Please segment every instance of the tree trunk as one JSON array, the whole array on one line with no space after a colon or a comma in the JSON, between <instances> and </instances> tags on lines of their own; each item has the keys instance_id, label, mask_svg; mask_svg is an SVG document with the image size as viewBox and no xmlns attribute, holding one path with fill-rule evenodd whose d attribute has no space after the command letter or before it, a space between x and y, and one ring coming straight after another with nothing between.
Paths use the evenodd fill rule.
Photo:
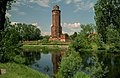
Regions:
<instances>
[{"instance_id":1,"label":"tree trunk","mask_svg":"<svg viewBox=\"0 0 120 78\"><path fill-rule=\"evenodd\" d=\"M6 19L5 21L6 8L7 4L7 0L2 0L4 1L0 1L0 30L4 31L2 30L4 30L4 26Z\"/></svg>"}]
</instances>

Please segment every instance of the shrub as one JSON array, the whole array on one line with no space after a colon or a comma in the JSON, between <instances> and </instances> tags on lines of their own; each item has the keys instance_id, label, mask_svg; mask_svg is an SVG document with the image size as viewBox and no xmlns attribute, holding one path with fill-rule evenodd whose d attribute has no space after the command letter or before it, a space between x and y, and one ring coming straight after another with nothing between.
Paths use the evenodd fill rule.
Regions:
<instances>
[{"instance_id":1,"label":"shrub","mask_svg":"<svg viewBox=\"0 0 120 78\"><path fill-rule=\"evenodd\" d=\"M69 78L73 77L74 74L79 70L80 66L80 64L82 60L80 57L79 53L75 52L74 50L70 50L67 55L66 53L65 56L62 58L59 71L58 72L58 76L57 74L58 78Z\"/></svg>"}]
</instances>

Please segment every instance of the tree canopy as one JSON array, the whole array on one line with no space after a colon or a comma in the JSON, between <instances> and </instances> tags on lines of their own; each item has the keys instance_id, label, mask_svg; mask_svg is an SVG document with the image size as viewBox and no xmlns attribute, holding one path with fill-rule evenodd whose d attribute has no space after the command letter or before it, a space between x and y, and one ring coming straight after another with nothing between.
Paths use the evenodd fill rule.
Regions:
<instances>
[{"instance_id":1,"label":"tree canopy","mask_svg":"<svg viewBox=\"0 0 120 78\"><path fill-rule=\"evenodd\" d=\"M120 30L120 6L119 6L120 4L120 0L98 0L94 7L95 11L95 17L97 28L98 34L99 32L102 36L104 42L106 43L106 35L107 27L111 26L112 25L115 29Z\"/></svg>"},{"instance_id":2,"label":"tree canopy","mask_svg":"<svg viewBox=\"0 0 120 78\"><path fill-rule=\"evenodd\" d=\"M16 23L18 24L13 25L18 32L19 32L21 39L25 41L28 40L36 40L40 39L41 33L40 29L38 28L36 28L38 27L31 24L28 25L23 23L24 24L20 23Z\"/></svg>"}]
</instances>

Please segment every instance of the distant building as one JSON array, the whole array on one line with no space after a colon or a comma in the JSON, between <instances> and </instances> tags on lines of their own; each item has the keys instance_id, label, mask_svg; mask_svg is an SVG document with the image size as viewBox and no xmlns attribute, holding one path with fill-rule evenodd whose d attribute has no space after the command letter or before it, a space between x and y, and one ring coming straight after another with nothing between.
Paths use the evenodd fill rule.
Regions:
<instances>
[{"instance_id":1,"label":"distant building","mask_svg":"<svg viewBox=\"0 0 120 78\"><path fill-rule=\"evenodd\" d=\"M65 41L63 42L67 41L68 37L67 36L62 34L61 20L61 14L60 16L61 10L60 12L59 7L60 6L56 5L53 7L52 14L52 22L51 33L51 37L50 35L49 41Z\"/></svg>"}]
</instances>

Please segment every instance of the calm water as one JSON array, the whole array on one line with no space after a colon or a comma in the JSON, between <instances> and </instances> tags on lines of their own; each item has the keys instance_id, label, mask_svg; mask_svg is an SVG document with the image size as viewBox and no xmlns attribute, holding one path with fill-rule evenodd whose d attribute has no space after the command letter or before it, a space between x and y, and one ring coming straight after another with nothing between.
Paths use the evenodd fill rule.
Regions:
<instances>
[{"instance_id":1,"label":"calm water","mask_svg":"<svg viewBox=\"0 0 120 78\"><path fill-rule=\"evenodd\" d=\"M49 75L50 76L51 76L58 71L58 64L61 59L62 53L60 52L48 52L44 53L38 52L24 52L25 57L26 55L27 61L26 59L26 64L32 68L36 70ZM109 71L104 78L120 78L120 54L117 54L109 53L107 54L98 54L99 61L104 63L105 66L107 66ZM91 61L90 58L92 57L90 53L82 53L81 56L83 60L83 65L85 66L89 66Z\"/></svg>"},{"instance_id":2,"label":"calm water","mask_svg":"<svg viewBox=\"0 0 120 78\"><path fill-rule=\"evenodd\" d=\"M47 74L52 77L54 73L56 73L58 70L58 64L61 58L61 52L49 52L45 53L37 52L24 52L24 54L26 58L26 64L32 68L45 74Z\"/></svg>"}]
</instances>

